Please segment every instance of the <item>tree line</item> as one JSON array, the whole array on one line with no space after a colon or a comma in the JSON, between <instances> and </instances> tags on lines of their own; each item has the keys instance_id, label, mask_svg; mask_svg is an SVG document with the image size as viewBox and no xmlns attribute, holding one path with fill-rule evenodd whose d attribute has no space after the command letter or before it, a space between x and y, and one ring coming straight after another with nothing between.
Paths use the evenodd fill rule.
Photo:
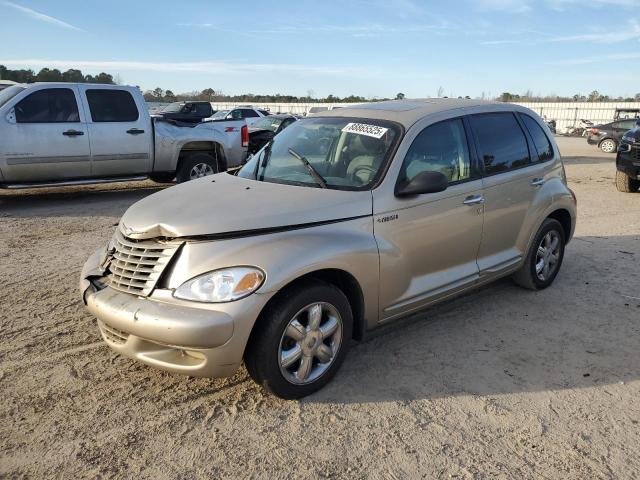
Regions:
<instances>
[{"instance_id":1,"label":"tree line","mask_svg":"<svg viewBox=\"0 0 640 480\"><path fill-rule=\"evenodd\" d=\"M70 69L63 72L58 69L43 68L37 73L31 69L24 69L12 70L7 68L3 65L0 65L0 79L14 81L20 83L47 82L93 83L112 84L117 83L112 75L104 72L95 75L83 74L81 70L75 69Z\"/></svg>"}]
</instances>

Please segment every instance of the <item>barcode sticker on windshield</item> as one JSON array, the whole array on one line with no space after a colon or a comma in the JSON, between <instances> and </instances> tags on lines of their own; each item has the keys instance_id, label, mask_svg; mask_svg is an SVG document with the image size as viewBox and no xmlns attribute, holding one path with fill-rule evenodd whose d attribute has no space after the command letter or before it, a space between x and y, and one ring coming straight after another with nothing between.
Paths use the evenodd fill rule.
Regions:
<instances>
[{"instance_id":1,"label":"barcode sticker on windshield","mask_svg":"<svg viewBox=\"0 0 640 480\"><path fill-rule=\"evenodd\" d=\"M342 130L342 132L349 133L359 134L368 136L379 139L388 131L388 128L381 127L379 126L366 124L356 123L348 123Z\"/></svg>"}]
</instances>

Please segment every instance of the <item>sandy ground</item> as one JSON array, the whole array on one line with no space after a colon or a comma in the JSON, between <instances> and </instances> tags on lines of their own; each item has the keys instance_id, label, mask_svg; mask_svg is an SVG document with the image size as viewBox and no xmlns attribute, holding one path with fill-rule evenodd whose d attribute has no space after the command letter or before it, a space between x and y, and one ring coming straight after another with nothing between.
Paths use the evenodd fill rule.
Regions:
<instances>
[{"instance_id":1,"label":"sandy ground","mask_svg":"<svg viewBox=\"0 0 640 480\"><path fill-rule=\"evenodd\" d=\"M0 477L63 478L484 478L640 478L640 194L619 194L613 185L614 160L579 139L559 139L571 185L579 199L578 228L554 287L535 293L520 289L506 280L434 309L353 347L337 378L321 392L301 401L283 401L265 395L242 370L228 380L193 379L164 373L118 356L102 343L93 318L82 308L76 285L81 266L90 253L109 238L120 215L132 203L156 190L153 183L0 193Z\"/></svg>"}]
</instances>

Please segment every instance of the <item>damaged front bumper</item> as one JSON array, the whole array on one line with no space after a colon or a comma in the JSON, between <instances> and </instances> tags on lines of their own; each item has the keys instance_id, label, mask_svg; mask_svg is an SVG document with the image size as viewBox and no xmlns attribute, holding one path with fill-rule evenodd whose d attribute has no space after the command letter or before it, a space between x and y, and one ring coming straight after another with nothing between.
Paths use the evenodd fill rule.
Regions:
<instances>
[{"instance_id":1,"label":"damaged front bumper","mask_svg":"<svg viewBox=\"0 0 640 480\"><path fill-rule=\"evenodd\" d=\"M80 280L80 291L87 308L97 319L103 339L113 350L126 356L167 371L201 377L222 377L232 375L239 367L252 325L267 299L257 295L230 304L199 304L195 306L190 302L174 300L170 290L157 289L150 297L142 297L118 291L105 285L104 266L105 250L101 249L92 255L84 266Z\"/></svg>"}]
</instances>

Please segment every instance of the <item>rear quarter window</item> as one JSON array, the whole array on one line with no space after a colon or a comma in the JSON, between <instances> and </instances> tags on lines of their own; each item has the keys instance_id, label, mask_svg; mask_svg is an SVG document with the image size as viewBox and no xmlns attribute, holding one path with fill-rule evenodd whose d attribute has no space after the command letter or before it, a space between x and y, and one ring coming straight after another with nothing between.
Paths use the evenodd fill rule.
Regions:
<instances>
[{"instance_id":1,"label":"rear quarter window","mask_svg":"<svg viewBox=\"0 0 640 480\"><path fill-rule=\"evenodd\" d=\"M492 175L527 166L531 163L526 137L513 113L509 112L498 112L494 113L478 114L470 116L470 120L478 141L480 152L480 156L486 175Z\"/></svg>"},{"instance_id":2,"label":"rear quarter window","mask_svg":"<svg viewBox=\"0 0 640 480\"><path fill-rule=\"evenodd\" d=\"M533 140L534 145L537 152L539 161L544 162L552 159L554 155L552 144L542 128L537 121L536 121L530 116L526 114L520 114L520 116L523 121Z\"/></svg>"},{"instance_id":3,"label":"rear quarter window","mask_svg":"<svg viewBox=\"0 0 640 480\"><path fill-rule=\"evenodd\" d=\"M133 97L129 92L124 90L104 89L87 89L86 94L93 123L94 122L132 122L137 121L139 117L139 113Z\"/></svg>"}]
</instances>

